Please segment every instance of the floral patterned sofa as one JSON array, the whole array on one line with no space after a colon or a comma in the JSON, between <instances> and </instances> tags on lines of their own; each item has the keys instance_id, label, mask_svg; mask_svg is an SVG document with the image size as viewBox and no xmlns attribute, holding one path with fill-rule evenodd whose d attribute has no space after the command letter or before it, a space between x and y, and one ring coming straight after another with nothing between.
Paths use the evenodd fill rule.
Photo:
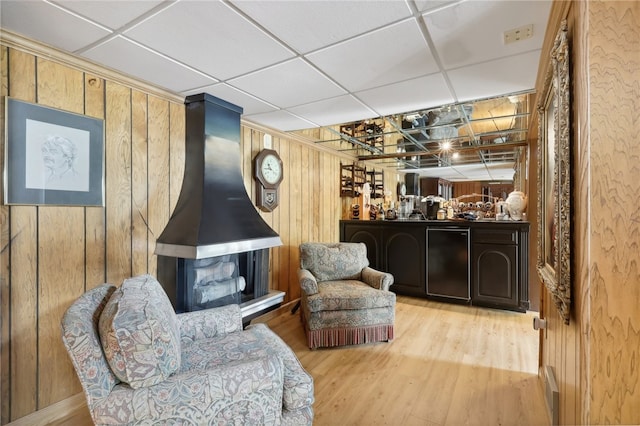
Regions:
<instances>
[{"instance_id":1,"label":"floral patterned sofa","mask_svg":"<svg viewBox=\"0 0 640 426\"><path fill-rule=\"evenodd\" d=\"M313 418L314 387L312 378L302 367L293 351L264 324L252 325L243 330L241 313L238 304L194 312L175 314L170 302L159 283L149 274L125 280L119 289L107 283L88 291L70 306L61 321L62 338L83 388L94 424L104 425L129 424L197 425L230 424L273 425L311 425Z\"/></svg>"},{"instance_id":2,"label":"floral patterned sofa","mask_svg":"<svg viewBox=\"0 0 640 426\"><path fill-rule=\"evenodd\" d=\"M301 290L301 315L304 325L309 348L340 346L394 340L395 303L396 299L395 293L388 291L393 282L393 275L370 268L367 256L366 246L362 243L302 243L299 248L300 252L300 267L298 274Z\"/></svg>"}]
</instances>

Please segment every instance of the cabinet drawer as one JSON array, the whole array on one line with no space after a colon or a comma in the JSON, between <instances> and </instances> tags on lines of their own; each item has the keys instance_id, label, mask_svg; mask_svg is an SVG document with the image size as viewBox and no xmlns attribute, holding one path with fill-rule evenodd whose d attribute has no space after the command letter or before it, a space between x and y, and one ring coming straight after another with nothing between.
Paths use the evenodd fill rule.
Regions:
<instances>
[{"instance_id":1,"label":"cabinet drawer","mask_svg":"<svg viewBox=\"0 0 640 426\"><path fill-rule=\"evenodd\" d=\"M518 244L518 230L500 229L485 229L473 229L473 243L487 243L510 244Z\"/></svg>"}]
</instances>

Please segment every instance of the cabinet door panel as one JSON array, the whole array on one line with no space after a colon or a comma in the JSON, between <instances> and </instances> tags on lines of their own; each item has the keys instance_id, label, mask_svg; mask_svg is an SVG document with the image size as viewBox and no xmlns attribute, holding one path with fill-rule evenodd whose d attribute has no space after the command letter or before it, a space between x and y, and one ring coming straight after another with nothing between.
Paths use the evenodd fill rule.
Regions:
<instances>
[{"instance_id":1,"label":"cabinet door panel","mask_svg":"<svg viewBox=\"0 0 640 426\"><path fill-rule=\"evenodd\" d=\"M382 229L379 227L374 227L366 225L352 224L343 225L343 232L341 236L341 241L346 242L360 242L365 244L367 248L367 255L369 262L369 266L375 269L381 270L382 264L381 260L382 252L381 238L382 234Z\"/></svg>"},{"instance_id":2,"label":"cabinet door panel","mask_svg":"<svg viewBox=\"0 0 640 426\"><path fill-rule=\"evenodd\" d=\"M402 294L423 296L426 295L425 266L425 245L426 241L424 228L406 229L397 229L392 229L384 234L384 240L385 244L384 251L386 262L382 269L390 273L394 276L394 284L391 288L392 291Z\"/></svg>"},{"instance_id":3,"label":"cabinet door panel","mask_svg":"<svg viewBox=\"0 0 640 426\"><path fill-rule=\"evenodd\" d=\"M512 307L518 307L517 262L517 246L513 245L487 244L473 244L474 268L474 288L473 303L480 305Z\"/></svg>"}]
</instances>

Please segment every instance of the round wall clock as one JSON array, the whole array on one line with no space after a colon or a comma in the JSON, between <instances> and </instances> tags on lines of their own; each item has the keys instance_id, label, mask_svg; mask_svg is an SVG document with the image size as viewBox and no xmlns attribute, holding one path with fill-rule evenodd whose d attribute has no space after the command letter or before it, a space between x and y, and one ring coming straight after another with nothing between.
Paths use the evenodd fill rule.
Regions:
<instances>
[{"instance_id":1,"label":"round wall clock","mask_svg":"<svg viewBox=\"0 0 640 426\"><path fill-rule=\"evenodd\" d=\"M254 158L254 175L256 182L256 203L257 207L264 211L273 211L278 205L279 200L278 193L278 188L283 178L283 165L278 153L274 150L268 149L264 149Z\"/></svg>"}]
</instances>

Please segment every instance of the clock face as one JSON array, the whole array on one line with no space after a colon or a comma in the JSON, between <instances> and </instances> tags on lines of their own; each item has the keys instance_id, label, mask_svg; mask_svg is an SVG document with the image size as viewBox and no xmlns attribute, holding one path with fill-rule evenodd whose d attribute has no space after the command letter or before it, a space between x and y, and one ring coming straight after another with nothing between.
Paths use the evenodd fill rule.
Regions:
<instances>
[{"instance_id":1,"label":"clock face","mask_svg":"<svg viewBox=\"0 0 640 426\"><path fill-rule=\"evenodd\" d=\"M262 162L261 167L261 171L264 178L269 184L274 184L278 182L281 176L282 171L281 168L280 163L276 156L270 154L265 156Z\"/></svg>"}]
</instances>

